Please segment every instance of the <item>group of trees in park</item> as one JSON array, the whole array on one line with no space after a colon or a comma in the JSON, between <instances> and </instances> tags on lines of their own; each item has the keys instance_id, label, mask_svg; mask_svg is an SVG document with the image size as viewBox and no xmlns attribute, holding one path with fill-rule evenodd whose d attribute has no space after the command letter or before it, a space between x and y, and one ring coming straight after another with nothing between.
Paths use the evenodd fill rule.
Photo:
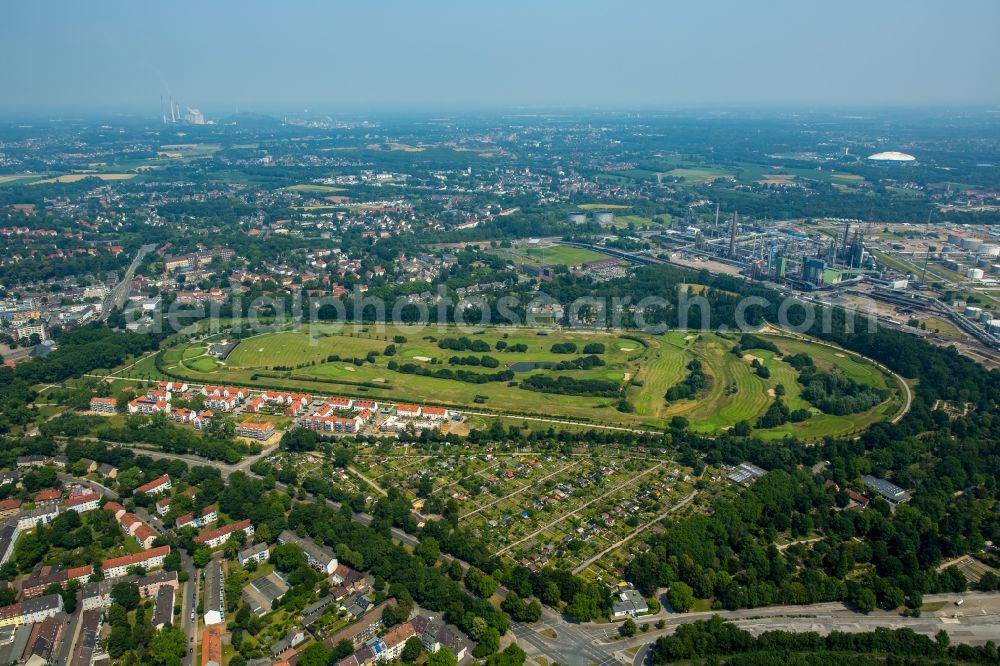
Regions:
<instances>
[{"instance_id":1,"label":"group of trees in park","mask_svg":"<svg viewBox=\"0 0 1000 666\"><path fill-rule=\"evenodd\" d=\"M488 368L496 368L500 366L500 361L494 357L488 355L476 356L471 354L466 356L451 356L447 362L451 365L457 365L480 366Z\"/></svg>"},{"instance_id":2,"label":"group of trees in park","mask_svg":"<svg viewBox=\"0 0 1000 666\"><path fill-rule=\"evenodd\" d=\"M464 336L457 338L440 338L437 343L439 348L454 351L460 351L487 352L491 351L490 344L481 339L473 339Z\"/></svg>"},{"instance_id":3,"label":"group of trees in park","mask_svg":"<svg viewBox=\"0 0 1000 666\"><path fill-rule=\"evenodd\" d=\"M551 366L551 369L558 371L579 369L584 370L591 369L595 367L600 367L605 365L605 361L595 354L590 354L569 360L563 360Z\"/></svg>"},{"instance_id":4,"label":"group of trees in park","mask_svg":"<svg viewBox=\"0 0 1000 666\"><path fill-rule=\"evenodd\" d=\"M614 381L598 379L579 379L563 375L553 376L542 374L535 374L527 377L520 382L520 386L525 389L538 392L569 395L597 396L606 397L618 397L622 391L619 383Z\"/></svg>"},{"instance_id":5,"label":"group of trees in park","mask_svg":"<svg viewBox=\"0 0 1000 666\"><path fill-rule=\"evenodd\" d=\"M776 427L789 422L797 423L806 420L811 416L811 411L803 409L790 410L784 401L781 395L776 395L774 400L765 412L756 420L756 427L764 429Z\"/></svg>"},{"instance_id":6,"label":"group of trees in park","mask_svg":"<svg viewBox=\"0 0 1000 666\"><path fill-rule=\"evenodd\" d=\"M259 445L235 438L235 427L232 421L223 415L217 416L212 422L211 426L199 434L187 429L175 427L162 413L151 415L129 415L123 425L118 426L107 424L97 429L94 434L101 440L121 443L142 442L156 445L165 452L184 454L194 454L212 460L221 460L231 464L239 462L243 456L254 454L260 450Z\"/></svg>"},{"instance_id":7,"label":"group of trees in park","mask_svg":"<svg viewBox=\"0 0 1000 666\"><path fill-rule=\"evenodd\" d=\"M880 403L888 397L888 391L859 383L845 375L819 371L812 364L801 369L798 380L803 386L801 396L826 414L840 415L863 412Z\"/></svg>"},{"instance_id":8,"label":"group of trees in park","mask_svg":"<svg viewBox=\"0 0 1000 666\"><path fill-rule=\"evenodd\" d=\"M511 381L514 377L514 373L510 370L503 370L492 373L469 371L461 369L441 368L433 369L420 364L408 362L401 364L392 359L388 364L388 369L406 374L413 374L430 377L460 381L465 383L480 384L494 382ZM483 358L492 358L485 355Z\"/></svg>"},{"instance_id":9,"label":"group of trees in park","mask_svg":"<svg viewBox=\"0 0 1000 666\"><path fill-rule=\"evenodd\" d=\"M99 368L112 368L121 364L127 357L138 355L156 348L159 339L154 336L131 332L119 333L99 324L93 324L75 329L56 332L54 336L59 346L45 358L38 358L29 363L19 364L15 367L0 366L0 434L7 432L14 426L26 424L35 418L35 413L28 406L36 397L32 387L39 384L57 384L71 377L75 377Z\"/></svg>"},{"instance_id":10,"label":"group of trees in park","mask_svg":"<svg viewBox=\"0 0 1000 666\"><path fill-rule=\"evenodd\" d=\"M699 359L692 359L687 365L688 373L687 377L682 381L669 388L664 396L667 401L675 401L679 400L692 399L698 396L707 389L709 383L709 379L704 372L702 364Z\"/></svg>"}]
</instances>

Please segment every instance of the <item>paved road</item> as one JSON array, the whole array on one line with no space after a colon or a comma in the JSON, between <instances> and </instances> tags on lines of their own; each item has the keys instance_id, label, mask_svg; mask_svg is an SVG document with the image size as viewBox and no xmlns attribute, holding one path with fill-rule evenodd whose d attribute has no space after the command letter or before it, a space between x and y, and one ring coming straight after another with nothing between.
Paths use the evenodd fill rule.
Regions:
<instances>
[{"instance_id":1,"label":"paved road","mask_svg":"<svg viewBox=\"0 0 1000 666\"><path fill-rule=\"evenodd\" d=\"M118 282L105 298L102 304L102 309L101 320L106 321L113 308L122 308L128 295L130 285L135 271L146 254L156 248L154 243L141 246L132 262L129 266L122 280Z\"/></svg>"},{"instance_id":2,"label":"paved road","mask_svg":"<svg viewBox=\"0 0 1000 666\"><path fill-rule=\"evenodd\" d=\"M200 572L194 565L191 559L184 550L180 550L181 554L182 570L188 572L188 580L184 586L183 597L181 601L181 629L188 638L189 653L182 660L184 666L193 666L195 662L195 655L197 651L198 641L197 631L198 623L198 617L195 611L197 607Z\"/></svg>"},{"instance_id":3,"label":"paved road","mask_svg":"<svg viewBox=\"0 0 1000 666\"><path fill-rule=\"evenodd\" d=\"M67 617L59 650L57 651L55 663L65 665L69 663L77 639L83 612L82 606L78 603L76 610L72 614ZM77 595L79 601L79 591Z\"/></svg>"},{"instance_id":4,"label":"paved road","mask_svg":"<svg viewBox=\"0 0 1000 666\"><path fill-rule=\"evenodd\" d=\"M954 643L980 645L989 641L1000 642L1000 593L967 592L927 595L924 599L925 604L945 603L939 610L926 612L919 618L904 617L896 612L877 610L866 615L853 610L841 603L824 603L801 606L778 606L732 611L722 611L679 614L663 610L659 613L641 618L641 622L655 623L660 618L667 624L662 630L654 629L629 639L617 640L619 624L615 623L586 623L579 625L579 630L605 648L624 654L628 649L652 644L658 637L672 634L677 627L716 615L756 635L771 630L798 632L812 631L825 635L832 631L853 632L872 631L875 627L906 628L931 637L944 628ZM965 600L961 607L954 605L959 598ZM635 664L641 663L637 654Z\"/></svg>"}]
</instances>

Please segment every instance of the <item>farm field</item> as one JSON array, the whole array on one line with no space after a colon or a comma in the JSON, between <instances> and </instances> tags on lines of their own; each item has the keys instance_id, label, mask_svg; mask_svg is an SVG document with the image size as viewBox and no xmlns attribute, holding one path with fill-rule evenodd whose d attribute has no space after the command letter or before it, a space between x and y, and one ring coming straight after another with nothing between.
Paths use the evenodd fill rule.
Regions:
<instances>
[{"instance_id":1,"label":"farm field","mask_svg":"<svg viewBox=\"0 0 1000 666\"><path fill-rule=\"evenodd\" d=\"M137 174L131 173L118 173L88 172L86 173L72 173L44 179L32 182L31 184L35 185L57 183L72 183L80 181L87 178L97 178L104 181L125 180L133 178Z\"/></svg>"},{"instance_id":2,"label":"farm field","mask_svg":"<svg viewBox=\"0 0 1000 666\"><path fill-rule=\"evenodd\" d=\"M0 186L5 185L22 183L21 184L29 182L27 181L39 180L43 178L43 176L32 174L5 174L0 176Z\"/></svg>"},{"instance_id":3,"label":"farm field","mask_svg":"<svg viewBox=\"0 0 1000 666\"><path fill-rule=\"evenodd\" d=\"M809 409L809 420L755 431L760 438L774 439L792 435L808 439L853 432L895 414L901 403L895 390L886 401L865 412L840 416L823 414L802 399L797 371L781 359L785 354L808 353L820 370L835 372L872 387L898 389L894 381L867 360L812 341L764 335L779 347L779 353L756 349L739 357L730 352L739 336L725 334L672 331L662 335L493 327L480 329L448 327L411 330L389 326L364 328L317 325L304 332L277 332L245 338L224 362L204 355L205 342L190 343L163 351L160 366L166 373L193 382L242 384L396 401L438 404L474 412L481 411L629 427L662 429L676 416L684 416L693 431L716 435L743 420L754 424L772 403L779 383L784 389L788 409ZM595 381L595 386L618 387L614 395L585 395L582 389L564 393L539 392L521 386L526 378L535 376ZM667 401L666 391L687 379L691 360L698 359L708 380L704 389L694 398ZM128 371L126 376L156 378L161 376L151 357ZM462 336L476 349L441 348L441 340L455 341ZM559 362L577 362L592 354L601 364L554 368ZM496 367L454 362L469 359L491 358ZM755 361L768 367L770 378L760 378L753 365ZM552 345L576 345L571 353L555 353ZM493 379L498 372L511 372L510 379ZM450 377L430 376L442 369L452 372ZM623 396L632 411L618 409ZM595 353L583 352L587 345L597 345ZM477 374L492 376L476 381Z\"/></svg>"},{"instance_id":4,"label":"farm field","mask_svg":"<svg viewBox=\"0 0 1000 666\"><path fill-rule=\"evenodd\" d=\"M322 193L332 193L344 191L344 189L342 188L326 185L316 184L309 183L311 184L298 184L282 188L291 191L313 192Z\"/></svg>"}]
</instances>

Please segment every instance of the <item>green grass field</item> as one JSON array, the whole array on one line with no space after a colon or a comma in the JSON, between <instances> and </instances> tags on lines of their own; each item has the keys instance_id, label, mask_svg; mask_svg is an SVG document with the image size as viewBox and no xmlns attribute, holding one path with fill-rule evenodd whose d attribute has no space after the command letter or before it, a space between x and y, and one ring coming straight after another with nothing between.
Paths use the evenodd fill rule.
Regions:
<instances>
[{"instance_id":1,"label":"green grass field","mask_svg":"<svg viewBox=\"0 0 1000 666\"><path fill-rule=\"evenodd\" d=\"M344 189L332 186L316 184L295 184L281 189L292 191L296 191L320 193L334 193L344 191Z\"/></svg>"},{"instance_id":2,"label":"green grass field","mask_svg":"<svg viewBox=\"0 0 1000 666\"><path fill-rule=\"evenodd\" d=\"M737 338L710 333L673 331L657 336L642 334L625 337L612 332L564 331L506 328L465 329L430 327L417 331L391 327L361 329L329 326L313 326L308 332L280 332L246 338L222 364L203 354L204 343L167 350L163 367L192 381L250 384L258 383L324 394L346 394L388 401L429 402L467 408L628 426L662 428L677 414L688 418L691 429L708 434L718 433L745 419L753 423L773 402L775 386L782 383L790 409L809 409L814 415L804 422L756 432L768 440L789 435L810 439L853 432L895 413L900 403L898 395L862 414L835 416L821 414L802 399L796 371L770 351L751 350L752 357L738 357L729 352ZM782 354L808 352L820 369L839 372L859 382L878 387L894 387L894 381L867 360L809 341L772 335ZM631 414L618 411L617 398L540 393L520 388L516 383L533 374L616 381L635 410ZM514 382L472 383L405 373L388 368L390 360L434 369L448 368L488 374L514 365ZM687 363L698 357L711 381L706 391L695 399L666 402L665 392L688 376ZM599 342L605 345L604 365L588 369L561 370L517 367L518 363L551 363L581 357L586 343ZM455 351L438 347L439 338L462 336L488 343L491 352ZM449 357L487 354L501 361L500 369L449 365ZM127 373L131 376L158 376L149 360ZM556 343L573 342L578 346L575 354L554 354L550 348ZM750 362L756 357L772 371L768 380L757 376ZM498 341L527 346L527 352L496 351ZM382 353L398 334L406 337L406 342L395 343L396 355L388 357ZM374 351L375 363L363 360Z\"/></svg>"},{"instance_id":3,"label":"green grass field","mask_svg":"<svg viewBox=\"0 0 1000 666\"><path fill-rule=\"evenodd\" d=\"M611 211L616 210L621 210L630 208L632 206L620 204L611 204L592 203L588 204L581 204L576 207L586 211L599 210L607 210Z\"/></svg>"},{"instance_id":4,"label":"green grass field","mask_svg":"<svg viewBox=\"0 0 1000 666\"><path fill-rule=\"evenodd\" d=\"M607 256L587 249L557 245L541 246L532 246L525 244L512 248L496 248L493 252L513 262L541 266L548 266L561 265L572 266L607 258Z\"/></svg>"}]
</instances>

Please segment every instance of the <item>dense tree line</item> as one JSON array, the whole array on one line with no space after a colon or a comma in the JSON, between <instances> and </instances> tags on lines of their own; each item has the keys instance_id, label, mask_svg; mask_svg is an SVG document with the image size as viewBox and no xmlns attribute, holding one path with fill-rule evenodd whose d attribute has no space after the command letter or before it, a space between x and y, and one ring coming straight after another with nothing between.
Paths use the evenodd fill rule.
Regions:
<instances>
[{"instance_id":1,"label":"dense tree line","mask_svg":"<svg viewBox=\"0 0 1000 666\"><path fill-rule=\"evenodd\" d=\"M563 375L553 377L548 375L536 374L528 377L521 381L520 386L525 389L538 392L569 395L576 395L610 397L618 397L621 391L621 386L616 382L608 380L594 379L579 379Z\"/></svg>"},{"instance_id":2,"label":"dense tree line","mask_svg":"<svg viewBox=\"0 0 1000 666\"><path fill-rule=\"evenodd\" d=\"M791 663L838 664L866 664L883 663L859 655L880 655L889 657L888 663L931 664L944 660L972 663L994 664L998 661L997 647L991 643L981 647L953 646L943 630L934 639L907 629L878 628L869 632L848 633L835 631L826 636L811 632L767 631L756 637L714 615L712 619L681 625L673 635L657 639L651 652L651 663L666 664L708 657L717 658L724 657L729 664L786 664ZM798 660L798 656L808 657L806 661Z\"/></svg>"}]
</instances>

